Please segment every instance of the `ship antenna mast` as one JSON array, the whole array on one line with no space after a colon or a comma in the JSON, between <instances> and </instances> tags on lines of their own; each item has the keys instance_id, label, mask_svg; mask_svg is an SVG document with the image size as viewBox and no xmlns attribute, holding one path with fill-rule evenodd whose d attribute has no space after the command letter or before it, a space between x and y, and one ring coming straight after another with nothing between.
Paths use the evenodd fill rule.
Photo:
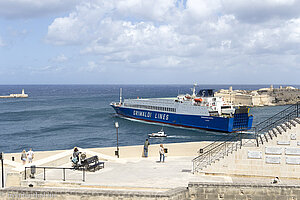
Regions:
<instances>
[{"instance_id":1,"label":"ship antenna mast","mask_svg":"<svg viewBox=\"0 0 300 200\"><path fill-rule=\"evenodd\" d=\"M122 88L120 88L120 104L122 104Z\"/></svg>"},{"instance_id":2,"label":"ship antenna mast","mask_svg":"<svg viewBox=\"0 0 300 200\"><path fill-rule=\"evenodd\" d=\"M195 83L193 88L192 89L192 93L193 91L192 97L195 98L196 96L196 88L197 84Z\"/></svg>"}]
</instances>

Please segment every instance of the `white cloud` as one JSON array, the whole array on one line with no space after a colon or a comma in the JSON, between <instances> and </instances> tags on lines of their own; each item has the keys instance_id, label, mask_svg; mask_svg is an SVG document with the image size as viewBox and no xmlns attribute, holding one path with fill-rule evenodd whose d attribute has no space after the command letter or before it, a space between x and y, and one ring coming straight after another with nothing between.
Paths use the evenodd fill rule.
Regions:
<instances>
[{"instance_id":1,"label":"white cloud","mask_svg":"<svg viewBox=\"0 0 300 200\"><path fill-rule=\"evenodd\" d=\"M200 20L204 18L209 17L216 14L220 10L221 6L220 1L216 0L208 1L190 0L188 0L186 3L186 12L188 12L192 17L196 17L196 19Z\"/></svg>"},{"instance_id":2,"label":"white cloud","mask_svg":"<svg viewBox=\"0 0 300 200\"><path fill-rule=\"evenodd\" d=\"M222 0L223 12L227 12L229 14L234 14L239 20L251 23L263 22L272 19L276 18L283 19L289 19L300 16L299 9L300 11L300 1L296 0L267 0L263 1L259 0L250 0L246 1L234 0Z\"/></svg>"},{"instance_id":3,"label":"white cloud","mask_svg":"<svg viewBox=\"0 0 300 200\"><path fill-rule=\"evenodd\" d=\"M30 72L31 74L44 73L48 73L59 72L63 70L65 68L60 66L47 65L43 65L41 66L34 66L26 67L26 71Z\"/></svg>"},{"instance_id":4,"label":"white cloud","mask_svg":"<svg viewBox=\"0 0 300 200\"><path fill-rule=\"evenodd\" d=\"M43 16L55 13L59 13L67 11L74 7L79 1L77 0L41 0L43 1L35 0L4 0L0 1L0 17L9 18L31 18L36 17Z\"/></svg>"},{"instance_id":5,"label":"white cloud","mask_svg":"<svg viewBox=\"0 0 300 200\"><path fill-rule=\"evenodd\" d=\"M164 1L152 0L114 0L108 1L100 0L90 1L78 3L75 10L66 17L56 18L48 28L47 41L52 44L59 45L78 45L81 49L80 53L85 56L95 56L96 61L91 61L86 67L88 71L98 70L100 65L113 65L117 63L133 68L137 67L174 68L196 71L203 69L228 70L232 72L242 65L255 66L253 65L267 66L274 61L270 57L280 55L298 54L300 47L300 19L296 10L300 10L298 1L288 0L271 0L263 1L255 0L247 1L230 0L226 1L220 0L205 1L201 0L187 0L186 5L182 5L182 1L168 0ZM296 61L284 59L283 60L290 62L290 66L295 66ZM266 56L269 58L268 62L261 58Z\"/></svg>"},{"instance_id":6,"label":"white cloud","mask_svg":"<svg viewBox=\"0 0 300 200\"><path fill-rule=\"evenodd\" d=\"M172 0L163 0L165 1L157 0L118 0L120 1L115 1L115 4L116 14L121 16L124 17L128 17L132 18L133 17L138 20L149 21L163 21L167 19L170 15L171 13L174 14L175 4L176 1Z\"/></svg>"}]
</instances>

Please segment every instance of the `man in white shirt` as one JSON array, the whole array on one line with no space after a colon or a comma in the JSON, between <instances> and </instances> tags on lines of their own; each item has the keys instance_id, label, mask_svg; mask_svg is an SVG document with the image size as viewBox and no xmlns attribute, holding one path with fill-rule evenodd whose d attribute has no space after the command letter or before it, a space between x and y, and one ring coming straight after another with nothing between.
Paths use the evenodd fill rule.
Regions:
<instances>
[{"instance_id":1,"label":"man in white shirt","mask_svg":"<svg viewBox=\"0 0 300 200\"><path fill-rule=\"evenodd\" d=\"M34 159L34 154L31 148L30 149L27 153L28 163L32 163L33 157Z\"/></svg>"}]
</instances>

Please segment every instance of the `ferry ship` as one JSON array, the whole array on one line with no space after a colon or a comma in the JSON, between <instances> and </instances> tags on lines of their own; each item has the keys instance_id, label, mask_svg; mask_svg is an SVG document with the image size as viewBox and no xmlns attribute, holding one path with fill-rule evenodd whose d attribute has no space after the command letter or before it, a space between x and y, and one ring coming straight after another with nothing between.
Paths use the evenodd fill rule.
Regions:
<instances>
[{"instance_id":1,"label":"ferry ship","mask_svg":"<svg viewBox=\"0 0 300 200\"><path fill-rule=\"evenodd\" d=\"M110 104L114 109L118 115L128 118L145 121L189 128L202 129L221 132L232 132L245 131L251 129L253 120L253 116L249 115L249 108L245 107L234 108L231 104L224 102L223 97L215 97L212 89L202 89L196 95L196 84L194 86L192 95L188 94L184 95L179 95L174 98L148 98L126 99L122 100L122 90L120 90L120 102L113 102Z\"/></svg>"}]
</instances>

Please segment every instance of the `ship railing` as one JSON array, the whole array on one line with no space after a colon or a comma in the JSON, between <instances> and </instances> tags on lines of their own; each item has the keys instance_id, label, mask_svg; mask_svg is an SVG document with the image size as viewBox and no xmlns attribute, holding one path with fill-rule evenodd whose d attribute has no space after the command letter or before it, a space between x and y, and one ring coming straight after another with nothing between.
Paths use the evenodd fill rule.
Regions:
<instances>
[{"instance_id":1,"label":"ship railing","mask_svg":"<svg viewBox=\"0 0 300 200\"><path fill-rule=\"evenodd\" d=\"M144 98L146 99L125 99L124 101L125 103L129 103L134 102L143 103L143 101L141 100L147 100L147 102L160 103L172 104L170 102L170 100L174 100L172 99L158 99Z\"/></svg>"}]
</instances>

